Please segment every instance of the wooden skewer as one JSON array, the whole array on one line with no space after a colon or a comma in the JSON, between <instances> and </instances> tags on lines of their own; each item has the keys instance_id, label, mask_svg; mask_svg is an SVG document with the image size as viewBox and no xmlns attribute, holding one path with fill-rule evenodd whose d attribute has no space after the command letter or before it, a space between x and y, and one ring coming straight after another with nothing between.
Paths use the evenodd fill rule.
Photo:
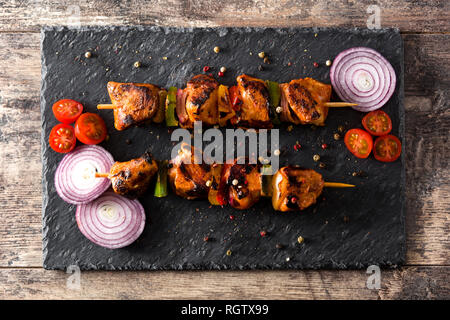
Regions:
<instances>
[{"instance_id":1,"label":"wooden skewer","mask_svg":"<svg viewBox=\"0 0 450 320\"><path fill-rule=\"evenodd\" d=\"M97 109L115 109L115 107L111 104L98 104L97 107Z\"/></svg>"},{"instance_id":2,"label":"wooden skewer","mask_svg":"<svg viewBox=\"0 0 450 320\"><path fill-rule=\"evenodd\" d=\"M343 183L331 182L325 182L324 185L324 187L327 187L342 188L355 187L355 185L347 184Z\"/></svg>"},{"instance_id":3,"label":"wooden skewer","mask_svg":"<svg viewBox=\"0 0 450 320\"><path fill-rule=\"evenodd\" d=\"M98 178L109 178L109 173L97 173L99 172L95 173L95 177Z\"/></svg>"},{"instance_id":4,"label":"wooden skewer","mask_svg":"<svg viewBox=\"0 0 450 320\"><path fill-rule=\"evenodd\" d=\"M355 103L343 102L327 102L323 104L327 107L347 107L356 106L359 105Z\"/></svg>"}]
</instances>

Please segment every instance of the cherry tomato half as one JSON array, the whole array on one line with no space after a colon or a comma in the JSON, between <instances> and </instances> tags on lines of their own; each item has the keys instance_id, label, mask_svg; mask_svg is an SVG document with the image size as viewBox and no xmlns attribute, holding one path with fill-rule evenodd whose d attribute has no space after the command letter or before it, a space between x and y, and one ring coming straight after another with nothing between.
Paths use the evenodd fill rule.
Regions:
<instances>
[{"instance_id":1,"label":"cherry tomato half","mask_svg":"<svg viewBox=\"0 0 450 320\"><path fill-rule=\"evenodd\" d=\"M52 110L56 119L61 122L66 124L70 124L76 121L81 114L83 110L83 105L75 100L69 99L62 99L53 104Z\"/></svg>"},{"instance_id":2,"label":"cherry tomato half","mask_svg":"<svg viewBox=\"0 0 450 320\"><path fill-rule=\"evenodd\" d=\"M369 113L362 119L362 123L365 129L371 134L375 136L380 136L388 134L392 129L392 122L389 116L385 112L380 110L376 110Z\"/></svg>"},{"instance_id":3,"label":"cherry tomato half","mask_svg":"<svg viewBox=\"0 0 450 320\"><path fill-rule=\"evenodd\" d=\"M76 138L85 144L97 144L101 142L106 138L107 134L107 129L104 121L98 114L92 113L83 113L77 120L75 124L75 132Z\"/></svg>"},{"instance_id":4,"label":"cherry tomato half","mask_svg":"<svg viewBox=\"0 0 450 320\"><path fill-rule=\"evenodd\" d=\"M344 140L345 144L349 150L352 154L359 158L366 158L369 156L373 146L373 142L372 137L369 133L361 129L351 129L347 131Z\"/></svg>"},{"instance_id":5,"label":"cherry tomato half","mask_svg":"<svg viewBox=\"0 0 450 320\"><path fill-rule=\"evenodd\" d=\"M76 138L73 127L67 124L59 124L52 128L49 137L49 143L51 148L55 151L61 153L67 153L74 149L76 142Z\"/></svg>"},{"instance_id":6,"label":"cherry tomato half","mask_svg":"<svg viewBox=\"0 0 450 320\"><path fill-rule=\"evenodd\" d=\"M402 147L400 140L396 136L392 135L386 135L377 138L374 143L374 157L378 160L384 162L392 162L398 159L401 153Z\"/></svg>"}]
</instances>

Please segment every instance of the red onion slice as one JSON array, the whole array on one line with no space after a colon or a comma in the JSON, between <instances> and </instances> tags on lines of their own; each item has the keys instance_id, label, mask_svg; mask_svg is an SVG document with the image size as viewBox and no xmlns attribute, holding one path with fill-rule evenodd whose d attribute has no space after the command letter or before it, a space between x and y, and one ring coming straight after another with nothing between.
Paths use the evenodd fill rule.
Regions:
<instances>
[{"instance_id":1,"label":"red onion slice","mask_svg":"<svg viewBox=\"0 0 450 320\"><path fill-rule=\"evenodd\" d=\"M335 59L330 71L331 84L341 100L359 104L353 108L359 111L366 112L372 111L382 107L391 98L396 86L396 77L395 72L391 64L379 53L371 48L361 47L355 47L341 52Z\"/></svg>"},{"instance_id":2,"label":"red onion slice","mask_svg":"<svg viewBox=\"0 0 450 320\"><path fill-rule=\"evenodd\" d=\"M76 212L76 219L79 229L85 237L94 243L100 246L112 249L121 248L129 245L135 241L142 233L145 225L145 212L143 207L138 200L132 200L111 192L105 192L102 196L87 204L78 205Z\"/></svg>"},{"instance_id":3,"label":"red onion slice","mask_svg":"<svg viewBox=\"0 0 450 320\"><path fill-rule=\"evenodd\" d=\"M55 187L58 194L64 201L73 204L81 204L90 202L98 197L109 188L110 184L109 179L103 179L94 177L96 172L105 173L109 172L114 160L111 154L102 147L95 145L83 145L75 149L64 157L61 161L55 173Z\"/></svg>"}]
</instances>

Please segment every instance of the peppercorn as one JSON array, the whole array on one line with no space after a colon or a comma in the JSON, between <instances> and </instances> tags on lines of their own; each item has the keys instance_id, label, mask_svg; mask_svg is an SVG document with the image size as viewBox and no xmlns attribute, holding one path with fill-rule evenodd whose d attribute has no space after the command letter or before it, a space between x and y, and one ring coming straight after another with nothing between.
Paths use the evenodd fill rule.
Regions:
<instances>
[{"instance_id":1,"label":"peppercorn","mask_svg":"<svg viewBox=\"0 0 450 320\"><path fill-rule=\"evenodd\" d=\"M275 149L277 150L273 150L275 151L273 152L275 156L279 156L280 154L280 150L279 149Z\"/></svg>"},{"instance_id":2,"label":"peppercorn","mask_svg":"<svg viewBox=\"0 0 450 320\"><path fill-rule=\"evenodd\" d=\"M282 111L282 107L280 106L276 108L276 113L281 113Z\"/></svg>"},{"instance_id":3,"label":"peppercorn","mask_svg":"<svg viewBox=\"0 0 450 320\"><path fill-rule=\"evenodd\" d=\"M327 67L331 66L332 63L331 60L327 60L326 62L326 66L329 66Z\"/></svg>"},{"instance_id":4,"label":"peppercorn","mask_svg":"<svg viewBox=\"0 0 450 320\"><path fill-rule=\"evenodd\" d=\"M217 47L213 47L215 48L213 49L215 53L219 53L220 51L220 47L216 46Z\"/></svg>"},{"instance_id":5,"label":"peppercorn","mask_svg":"<svg viewBox=\"0 0 450 320\"><path fill-rule=\"evenodd\" d=\"M301 236L300 235L297 239L297 242L300 244L304 242L304 238Z\"/></svg>"},{"instance_id":6,"label":"peppercorn","mask_svg":"<svg viewBox=\"0 0 450 320\"><path fill-rule=\"evenodd\" d=\"M259 71L263 71L264 69L265 68L261 65L259 65L258 68Z\"/></svg>"},{"instance_id":7,"label":"peppercorn","mask_svg":"<svg viewBox=\"0 0 450 320\"><path fill-rule=\"evenodd\" d=\"M284 245L279 243L277 243L276 246L277 249L283 249L284 247Z\"/></svg>"},{"instance_id":8,"label":"peppercorn","mask_svg":"<svg viewBox=\"0 0 450 320\"><path fill-rule=\"evenodd\" d=\"M141 67L141 62L140 61L136 61L134 64L134 67L137 68Z\"/></svg>"},{"instance_id":9,"label":"peppercorn","mask_svg":"<svg viewBox=\"0 0 450 320\"><path fill-rule=\"evenodd\" d=\"M219 77L223 77L224 75L225 74L221 71L219 71L218 74Z\"/></svg>"},{"instance_id":10,"label":"peppercorn","mask_svg":"<svg viewBox=\"0 0 450 320\"><path fill-rule=\"evenodd\" d=\"M334 140L339 140L340 138L340 137L339 133L335 133L334 136Z\"/></svg>"},{"instance_id":11,"label":"peppercorn","mask_svg":"<svg viewBox=\"0 0 450 320\"><path fill-rule=\"evenodd\" d=\"M263 63L270 64L270 61L268 57L265 57L263 61L265 62Z\"/></svg>"},{"instance_id":12,"label":"peppercorn","mask_svg":"<svg viewBox=\"0 0 450 320\"><path fill-rule=\"evenodd\" d=\"M88 50L85 54L85 57L89 59L90 58L92 57L92 53L89 51Z\"/></svg>"},{"instance_id":13,"label":"peppercorn","mask_svg":"<svg viewBox=\"0 0 450 320\"><path fill-rule=\"evenodd\" d=\"M234 220L235 216L233 215L231 215L229 216L230 220Z\"/></svg>"},{"instance_id":14,"label":"peppercorn","mask_svg":"<svg viewBox=\"0 0 450 320\"><path fill-rule=\"evenodd\" d=\"M338 132L342 133L343 131L344 133L344 126L340 125L339 127L338 125Z\"/></svg>"},{"instance_id":15,"label":"peppercorn","mask_svg":"<svg viewBox=\"0 0 450 320\"><path fill-rule=\"evenodd\" d=\"M231 256L232 252L231 250L227 250L226 254L227 256Z\"/></svg>"},{"instance_id":16,"label":"peppercorn","mask_svg":"<svg viewBox=\"0 0 450 320\"><path fill-rule=\"evenodd\" d=\"M325 143L323 143L321 147L323 148L321 149L325 149L324 150L328 148L328 145Z\"/></svg>"},{"instance_id":17,"label":"peppercorn","mask_svg":"<svg viewBox=\"0 0 450 320\"><path fill-rule=\"evenodd\" d=\"M326 167L326 164L322 162L319 163L319 168L323 168L322 169Z\"/></svg>"},{"instance_id":18,"label":"peppercorn","mask_svg":"<svg viewBox=\"0 0 450 320\"><path fill-rule=\"evenodd\" d=\"M314 62L313 65L316 69L319 65L317 62Z\"/></svg>"},{"instance_id":19,"label":"peppercorn","mask_svg":"<svg viewBox=\"0 0 450 320\"><path fill-rule=\"evenodd\" d=\"M264 58L265 56L265 52L261 52L259 54L258 52L258 56L261 58Z\"/></svg>"},{"instance_id":20,"label":"peppercorn","mask_svg":"<svg viewBox=\"0 0 450 320\"><path fill-rule=\"evenodd\" d=\"M313 160L316 162L320 160L320 155L316 154L313 156Z\"/></svg>"},{"instance_id":21,"label":"peppercorn","mask_svg":"<svg viewBox=\"0 0 450 320\"><path fill-rule=\"evenodd\" d=\"M208 72L210 69L210 67L208 66L204 66L203 69L204 72Z\"/></svg>"},{"instance_id":22,"label":"peppercorn","mask_svg":"<svg viewBox=\"0 0 450 320\"><path fill-rule=\"evenodd\" d=\"M226 67L222 66L220 69L220 71L224 73L225 71L226 73Z\"/></svg>"}]
</instances>

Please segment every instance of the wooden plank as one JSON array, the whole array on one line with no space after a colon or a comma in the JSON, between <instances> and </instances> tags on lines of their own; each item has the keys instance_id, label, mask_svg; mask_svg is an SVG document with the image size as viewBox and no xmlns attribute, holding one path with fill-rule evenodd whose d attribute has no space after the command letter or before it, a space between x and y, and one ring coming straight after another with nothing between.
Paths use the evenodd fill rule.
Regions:
<instances>
[{"instance_id":1,"label":"wooden plank","mask_svg":"<svg viewBox=\"0 0 450 320\"><path fill-rule=\"evenodd\" d=\"M75 275L57 271L46 271L42 269L18 269L12 268L0 269L0 298L5 299L205 299L209 300L222 299L409 299L450 299L450 286L447 280L450 275L450 267L408 267L400 270L381 270L381 290L367 288L368 274L364 271L280 271L202 272L81 272L79 279L79 288L75 287Z\"/></svg>"},{"instance_id":2,"label":"wooden plank","mask_svg":"<svg viewBox=\"0 0 450 320\"><path fill-rule=\"evenodd\" d=\"M351 27L367 27L367 22L372 12L370 6L377 5L379 9L381 26L399 27L404 32L450 32L450 6L448 0L411 1L405 0L395 1L383 0L375 2L371 0L352 1L304 0L284 0L248 1L234 0L226 1L198 0L140 1L136 0L107 2L82 0L77 2L49 0L34 0L29 1L9 0L3 1L0 10L0 31L36 31L43 25L123 25L150 24L184 26L298 26L311 27L318 26Z\"/></svg>"},{"instance_id":3,"label":"wooden plank","mask_svg":"<svg viewBox=\"0 0 450 320\"><path fill-rule=\"evenodd\" d=\"M407 263L417 265L450 265L449 256L449 187L447 182L449 178L448 159L450 154L448 144L449 120L448 95L450 67L449 65L450 35L405 35L405 84L407 180ZM5 160L0 167L0 209L2 222L0 226L0 267L14 266L18 267L41 266L41 169L39 144L40 138L39 93L40 74L39 33L0 33L0 58L3 62L0 71L0 158Z\"/></svg>"}]
</instances>

